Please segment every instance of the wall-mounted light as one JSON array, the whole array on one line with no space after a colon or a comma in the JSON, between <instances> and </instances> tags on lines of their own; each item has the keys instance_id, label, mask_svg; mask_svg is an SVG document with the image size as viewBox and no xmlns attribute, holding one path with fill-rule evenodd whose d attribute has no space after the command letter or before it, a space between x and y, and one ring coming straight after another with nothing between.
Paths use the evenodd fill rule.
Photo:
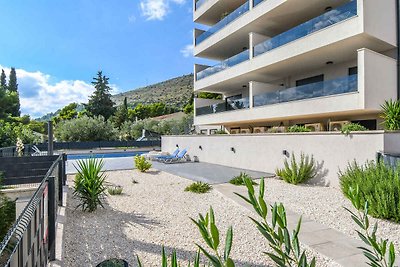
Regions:
<instances>
[{"instance_id":1,"label":"wall-mounted light","mask_svg":"<svg viewBox=\"0 0 400 267\"><path fill-rule=\"evenodd\" d=\"M249 48L246 47L243 47L242 50L245 51Z\"/></svg>"},{"instance_id":2,"label":"wall-mounted light","mask_svg":"<svg viewBox=\"0 0 400 267\"><path fill-rule=\"evenodd\" d=\"M326 65L332 65L333 63L333 61L328 61L327 60Z\"/></svg>"},{"instance_id":3,"label":"wall-mounted light","mask_svg":"<svg viewBox=\"0 0 400 267\"><path fill-rule=\"evenodd\" d=\"M176 144L176 147L179 148L179 146L180 145Z\"/></svg>"},{"instance_id":4,"label":"wall-mounted light","mask_svg":"<svg viewBox=\"0 0 400 267\"><path fill-rule=\"evenodd\" d=\"M333 7L329 6L325 8L325 12L328 12L332 10L332 8Z\"/></svg>"},{"instance_id":5,"label":"wall-mounted light","mask_svg":"<svg viewBox=\"0 0 400 267\"><path fill-rule=\"evenodd\" d=\"M247 85L243 85L242 88L247 88Z\"/></svg>"},{"instance_id":6,"label":"wall-mounted light","mask_svg":"<svg viewBox=\"0 0 400 267\"><path fill-rule=\"evenodd\" d=\"M236 153L236 151L234 147L231 147L231 151L234 153Z\"/></svg>"},{"instance_id":7,"label":"wall-mounted light","mask_svg":"<svg viewBox=\"0 0 400 267\"><path fill-rule=\"evenodd\" d=\"M200 144L199 148L201 151L203 149L201 145Z\"/></svg>"},{"instance_id":8,"label":"wall-mounted light","mask_svg":"<svg viewBox=\"0 0 400 267\"><path fill-rule=\"evenodd\" d=\"M290 156L289 152L287 150L283 150L282 153L283 155L289 158Z\"/></svg>"}]
</instances>

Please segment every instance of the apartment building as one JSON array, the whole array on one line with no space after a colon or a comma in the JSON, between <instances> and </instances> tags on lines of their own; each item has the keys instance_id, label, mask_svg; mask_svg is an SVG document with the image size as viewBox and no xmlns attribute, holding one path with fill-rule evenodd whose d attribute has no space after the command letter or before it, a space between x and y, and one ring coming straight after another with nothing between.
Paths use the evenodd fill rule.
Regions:
<instances>
[{"instance_id":1,"label":"apartment building","mask_svg":"<svg viewBox=\"0 0 400 267\"><path fill-rule=\"evenodd\" d=\"M195 64L194 69L194 90L196 96L200 92L209 92L221 94L223 99L209 99L195 98L195 125L201 127L218 128L222 125L232 133L259 133L269 131L285 131L286 127L296 124L305 125L316 131L337 130L344 124L350 122L357 122L372 130L380 128L380 106L385 100L398 98L397 33L397 0L216 0L194 0L194 21L198 26L194 31L194 56L207 59L215 63L208 65Z\"/></svg>"}]
</instances>

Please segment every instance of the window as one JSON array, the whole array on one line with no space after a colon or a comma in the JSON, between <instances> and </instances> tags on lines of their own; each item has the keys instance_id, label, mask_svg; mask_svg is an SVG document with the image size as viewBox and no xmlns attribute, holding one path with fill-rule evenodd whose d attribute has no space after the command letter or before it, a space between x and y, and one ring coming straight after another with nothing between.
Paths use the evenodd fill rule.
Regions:
<instances>
[{"instance_id":1,"label":"window","mask_svg":"<svg viewBox=\"0 0 400 267\"><path fill-rule=\"evenodd\" d=\"M365 127L369 130L377 130L377 120L354 120L356 121L352 121L352 123L357 123Z\"/></svg>"},{"instance_id":2,"label":"window","mask_svg":"<svg viewBox=\"0 0 400 267\"><path fill-rule=\"evenodd\" d=\"M349 76L353 75L357 75L358 73L358 67L356 66L357 67L352 67L348 69L348 74Z\"/></svg>"},{"instance_id":3,"label":"window","mask_svg":"<svg viewBox=\"0 0 400 267\"><path fill-rule=\"evenodd\" d=\"M296 81L296 87L302 86L305 85L319 82L323 82L324 80L324 75L322 74L320 75L311 77L299 80Z\"/></svg>"}]
</instances>

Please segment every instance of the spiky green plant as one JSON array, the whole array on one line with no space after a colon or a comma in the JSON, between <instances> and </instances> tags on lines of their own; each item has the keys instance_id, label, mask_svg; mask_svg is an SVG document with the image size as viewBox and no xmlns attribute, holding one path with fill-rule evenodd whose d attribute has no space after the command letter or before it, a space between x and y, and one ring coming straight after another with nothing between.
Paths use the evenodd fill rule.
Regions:
<instances>
[{"instance_id":1,"label":"spiky green plant","mask_svg":"<svg viewBox=\"0 0 400 267\"><path fill-rule=\"evenodd\" d=\"M311 129L308 128L304 126L300 125L294 125L290 127L289 127L287 131L290 132L311 132Z\"/></svg>"},{"instance_id":2,"label":"spiky green plant","mask_svg":"<svg viewBox=\"0 0 400 267\"><path fill-rule=\"evenodd\" d=\"M173 252L172 251L170 262L168 262L168 259L163 246L162 249L162 255L161 266L164 267L169 267L167 266L174 267L178 267L182 265L178 263L176 252L174 249ZM200 251L198 251L195 258L193 262L193 267L200 267ZM138 267L142 267L143 266L139 257L137 256L136 256ZM188 267L192 266L189 260Z\"/></svg>"},{"instance_id":3,"label":"spiky green plant","mask_svg":"<svg viewBox=\"0 0 400 267\"><path fill-rule=\"evenodd\" d=\"M369 130L365 127L357 123L350 123L346 124L342 127L341 132L346 135L348 135L352 132L357 131L365 131Z\"/></svg>"},{"instance_id":4,"label":"spiky green plant","mask_svg":"<svg viewBox=\"0 0 400 267\"><path fill-rule=\"evenodd\" d=\"M210 184L202 182L196 182L191 184L185 188L185 191L195 193L201 194L209 192L211 189L212 191L212 187Z\"/></svg>"},{"instance_id":5,"label":"spiky green plant","mask_svg":"<svg viewBox=\"0 0 400 267\"><path fill-rule=\"evenodd\" d=\"M400 222L400 165L395 168L386 165L382 162L377 163L372 161L362 166L359 165L355 162L349 165L344 172L339 171L341 190L347 198L351 199L352 195L352 188L359 188L360 194L359 198L363 205L367 202L369 203L369 207L368 211L371 216L378 218L387 219L396 222Z\"/></svg>"},{"instance_id":6,"label":"spiky green plant","mask_svg":"<svg viewBox=\"0 0 400 267\"><path fill-rule=\"evenodd\" d=\"M104 184L105 183L106 175L102 170L104 163L103 159L90 158L85 160L80 160L77 162L77 166L74 165L78 173L76 174L74 182L74 190L73 194L81 201L77 208L81 207L83 211L93 212L93 211L97 210L98 206L104 207L103 205L103 201L105 194L106 188Z\"/></svg>"},{"instance_id":7,"label":"spiky green plant","mask_svg":"<svg viewBox=\"0 0 400 267\"><path fill-rule=\"evenodd\" d=\"M135 163L135 167L141 172L145 172L151 168L152 166L152 164L146 160L147 159L143 156L136 155L134 158Z\"/></svg>"},{"instance_id":8,"label":"spiky green plant","mask_svg":"<svg viewBox=\"0 0 400 267\"><path fill-rule=\"evenodd\" d=\"M292 153L291 158L290 165L287 159L285 159L284 164L284 169L276 169L276 175L282 179L286 182L296 185L307 181L313 178L317 175L317 168L312 154L311 157L302 153L301 153L299 162L297 162L294 153Z\"/></svg>"},{"instance_id":9,"label":"spiky green plant","mask_svg":"<svg viewBox=\"0 0 400 267\"><path fill-rule=\"evenodd\" d=\"M247 178L252 179L252 177L246 173L241 172L238 176L233 177L233 178L228 182L234 185L240 186L245 185L244 183L244 179ZM252 180L253 185L257 185L257 183L253 181Z\"/></svg>"},{"instance_id":10,"label":"spiky green plant","mask_svg":"<svg viewBox=\"0 0 400 267\"><path fill-rule=\"evenodd\" d=\"M265 201L264 196L265 191L263 178L260 183L258 196L255 195L255 190L253 185L251 179L245 178L244 181L248 191L248 197L235 193L237 195L247 202L252 205L254 209L261 219L261 222L253 218L250 218L256 225L261 234L268 240L270 246L274 251L265 253L279 266L315 267L316 263L316 258L308 259L305 251L300 248L300 243L298 237L301 226L301 217L298 222L296 229L293 230L291 235L288 228L286 213L284 206L276 203L270 207L270 211L272 216L271 223L269 222L268 217L269 208Z\"/></svg>"},{"instance_id":11,"label":"spiky green plant","mask_svg":"<svg viewBox=\"0 0 400 267\"><path fill-rule=\"evenodd\" d=\"M381 108L383 112L382 117L384 121L384 126L386 130L400 130L400 100L387 100L382 106L381 104Z\"/></svg>"},{"instance_id":12,"label":"spiky green plant","mask_svg":"<svg viewBox=\"0 0 400 267\"><path fill-rule=\"evenodd\" d=\"M351 202L357 211L356 213L347 208L345 208L351 215L353 220L361 229L361 231L356 231L361 240L368 246L366 247L359 247L362 251L364 255L369 261L367 264L374 267L391 267L395 266L396 257L394 243L386 239L378 239L376 235L378 228L378 222L376 222L371 231L370 228L371 228L370 221L368 216L369 210L369 202L363 200L361 192L358 186L355 189L351 188L349 189L348 196Z\"/></svg>"},{"instance_id":13,"label":"spiky green plant","mask_svg":"<svg viewBox=\"0 0 400 267\"><path fill-rule=\"evenodd\" d=\"M110 188L109 186L107 190L110 195L121 195L123 191L123 187L121 186L111 186Z\"/></svg>"}]
</instances>

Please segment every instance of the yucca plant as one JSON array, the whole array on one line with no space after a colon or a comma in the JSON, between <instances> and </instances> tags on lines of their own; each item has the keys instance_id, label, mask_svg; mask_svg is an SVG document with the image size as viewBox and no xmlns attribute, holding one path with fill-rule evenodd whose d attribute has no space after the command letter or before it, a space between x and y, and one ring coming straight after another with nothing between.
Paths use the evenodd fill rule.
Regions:
<instances>
[{"instance_id":1,"label":"yucca plant","mask_svg":"<svg viewBox=\"0 0 400 267\"><path fill-rule=\"evenodd\" d=\"M400 130L400 100L387 100L382 106L381 104L381 108L383 112L382 118L384 121L384 126L386 130Z\"/></svg>"},{"instance_id":2,"label":"yucca plant","mask_svg":"<svg viewBox=\"0 0 400 267\"><path fill-rule=\"evenodd\" d=\"M276 175L282 179L286 182L296 185L307 181L313 178L317 175L317 168L313 156L308 156L301 152L300 158L300 162L297 162L294 153L292 153L291 158L290 165L287 159L285 159L284 164L284 169L276 169Z\"/></svg>"},{"instance_id":3,"label":"yucca plant","mask_svg":"<svg viewBox=\"0 0 400 267\"><path fill-rule=\"evenodd\" d=\"M224 253L222 256L219 251L220 244L220 236L218 228L216 224L213 208L211 206L209 211L204 218L200 213L197 221L192 218L191 219L197 226L205 242L212 253L209 252L199 244L196 244L199 249L209 260L211 264L215 267L234 267L235 265L233 261L230 257L231 250L233 241L233 228L230 226L227 231L224 249Z\"/></svg>"},{"instance_id":4,"label":"yucca plant","mask_svg":"<svg viewBox=\"0 0 400 267\"><path fill-rule=\"evenodd\" d=\"M244 179L247 178L252 179L252 177L246 173L241 172L238 176L233 177L229 182L230 183L234 185L241 186L241 185L245 185L244 183ZM257 185L257 183L253 181L252 180L253 184L253 185Z\"/></svg>"},{"instance_id":5,"label":"yucca plant","mask_svg":"<svg viewBox=\"0 0 400 267\"><path fill-rule=\"evenodd\" d=\"M73 195L80 199L80 203L77 208L81 207L83 211L94 212L99 206L103 207L103 201L105 194L106 188L104 184L105 182L106 176L102 169L104 165L104 161L102 159L90 158L85 160L81 160L77 162L77 166L74 165L78 173L76 174L74 182L74 190Z\"/></svg>"},{"instance_id":6,"label":"yucca plant","mask_svg":"<svg viewBox=\"0 0 400 267\"><path fill-rule=\"evenodd\" d=\"M268 240L270 246L273 250L273 252L265 252L265 254L279 266L315 267L316 263L316 258L308 259L305 251L300 249L300 243L298 237L301 226L301 216L298 222L295 230L293 230L291 235L288 228L286 213L284 206L276 203L270 207L271 217L271 224L268 220L268 216L269 208L264 199L265 187L263 178L260 183L258 198L255 194L255 190L253 185L251 179L245 178L244 181L248 191L248 197L235 193L237 195L250 204L251 204L256 212L261 217L261 222L253 218L250 218L256 225L261 234Z\"/></svg>"},{"instance_id":7,"label":"yucca plant","mask_svg":"<svg viewBox=\"0 0 400 267\"><path fill-rule=\"evenodd\" d=\"M152 166L152 164L146 160L147 159L143 156L136 155L134 158L135 163L135 167L141 172L145 172L151 168Z\"/></svg>"},{"instance_id":8,"label":"yucca plant","mask_svg":"<svg viewBox=\"0 0 400 267\"><path fill-rule=\"evenodd\" d=\"M357 211L356 213L346 208L345 209L350 213L353 220L361 229L361 231L356 231L361 240L368 246L366 247L359 247L362 251L364 255L369 261L367 264L374 267L391 267L395 266L396 257L395 252L395 248L393 243L387 239L379 239L375 236L378 229L378 223L376 222L371 230L371 226L369 220L368 214L369 210L369 205L368 201L364 201L361 196L361 193L358 186L355 189L351 188L349 189L348 196L351 202Z\"/></svg>"}]
</instances>

